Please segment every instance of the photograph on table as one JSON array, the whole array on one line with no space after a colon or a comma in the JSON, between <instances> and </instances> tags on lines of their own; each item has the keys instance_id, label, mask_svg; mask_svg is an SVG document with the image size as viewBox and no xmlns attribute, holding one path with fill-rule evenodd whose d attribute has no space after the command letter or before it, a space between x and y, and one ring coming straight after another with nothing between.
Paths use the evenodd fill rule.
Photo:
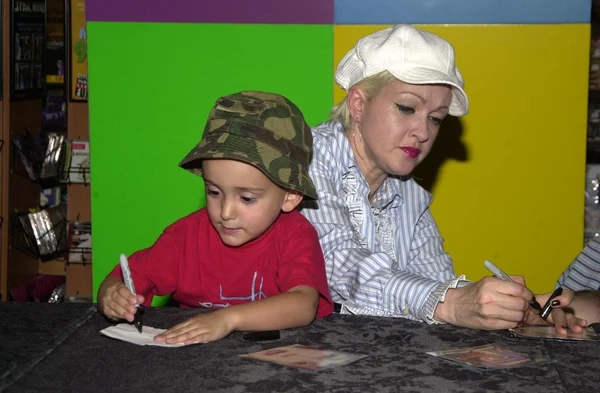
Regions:
<instances>
[{"instance_id":1,"label":"photograph on table","mask_svg":"<svg viewBox=\"0 0 600 393\"><path fill-rule=\"evenodd\" d=\"M558 333L553 325L531 325L529 326L523 326L513 329L509 329L513 337L522 338L530 338L546 340L556 340L579 341L600 341L600 336L598 336L593 328L588 326L582 332L578 333L568 330L566 336Z\"/></svg>"},{"instance_id":2,"label":"photograph on table","mask_svg":"<svg viewBox=\"0 0 600 393\"><path fill-rule=\"evenodd\" d=\"M291 367L312 370L319 370L331 368L349 364L369 356L367 355L338 351L328 350L296 344L289 346L279 347L253 353L239 356L242 357L265 361Z\"/></svg>"},{"instance_id":3,"label":"photograph on table","mask_svg":"<svg viewBox=\"0 0 600 393\"><path fill-rule=\"evenodd\" d=\"M533 356L523 353L517 352L505 347L488 344L480 346L462 348L427 352L427 354L438 357L469 366L486 369L511 368L549 362L553 361L550 358Z\"/></svg>"}]
</instances>

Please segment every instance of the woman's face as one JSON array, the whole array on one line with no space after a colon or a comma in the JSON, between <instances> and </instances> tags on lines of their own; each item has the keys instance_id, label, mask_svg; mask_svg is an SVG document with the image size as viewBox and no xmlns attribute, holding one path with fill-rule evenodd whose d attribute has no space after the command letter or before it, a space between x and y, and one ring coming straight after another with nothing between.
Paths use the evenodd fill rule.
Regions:
<instances>
[{"instance_id":1,"label":"woman's face","mask_svg":"<svg viewBox=\"0 0 600 393\"><path fill-rule=\"evenodd\" d=\"M358 161L362 161L361 170L373 173L383 173L389 175L408 175L428 155L437 136L442 120L447 116L452 96L451 88L446 85L413 85L394 80L387 85L374 97L369 102L364 97L364 93L358 92L358 98L351 99L350 104L356 111L352 110L354 120L359 122L354 126L355 134L348 137L354 138L354 143L359 155Z\"/></svg>"}]
</instances>

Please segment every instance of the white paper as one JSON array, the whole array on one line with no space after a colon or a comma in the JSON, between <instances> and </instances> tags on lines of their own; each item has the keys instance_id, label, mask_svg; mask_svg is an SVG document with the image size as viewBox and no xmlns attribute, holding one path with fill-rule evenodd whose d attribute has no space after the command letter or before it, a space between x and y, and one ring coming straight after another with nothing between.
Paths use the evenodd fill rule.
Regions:
<instances>
[{"instance_id":1,"label":"white paper","mask_svg":"<svg viewBox=\"0 0 600 393\"><path fill-rule=\"evenodd\" d=\"M186 345L183 343L172 344L162 343L157 343L153 340L155 336L167 330L165 329L159 329L143 325L142 332L141 334L133 324L121 323L114 326L111 326L100 331L100 333L106 336L138 345L149 345L167 347L180 347Z\"/></svg>"}]
</instances>

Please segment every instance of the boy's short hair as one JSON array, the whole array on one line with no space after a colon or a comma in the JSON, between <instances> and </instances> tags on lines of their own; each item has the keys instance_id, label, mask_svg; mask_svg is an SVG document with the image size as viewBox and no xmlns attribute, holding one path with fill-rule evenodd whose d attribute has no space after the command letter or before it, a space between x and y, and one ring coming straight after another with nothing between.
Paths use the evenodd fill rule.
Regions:
<instances>
[{"instance_id":1,"label":"boy's short hair","mask_svg":"<svg viewBox=\"0 0 600 393\"><path fill-rule=\"evenodd\" d=\"M286 98L277 94L258 91L244 91L219 98L210 113L200 143L189 152L179 166L202 177L201 162L205 159L232 159L249 164L260 170L272 181L283 188L300 192L307 198L317 199L316 189L308 172L312 154L312 135L310 126L306 122L302 113L296 105Z\"/></svg>"}]
</instances>

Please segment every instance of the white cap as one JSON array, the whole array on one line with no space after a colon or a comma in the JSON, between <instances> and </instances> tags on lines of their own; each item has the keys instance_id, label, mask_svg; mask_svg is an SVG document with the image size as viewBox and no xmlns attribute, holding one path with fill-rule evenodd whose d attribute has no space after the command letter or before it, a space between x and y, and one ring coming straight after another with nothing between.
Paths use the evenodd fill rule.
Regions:
<instances>
[{"instance_id":1,"label":"white cap","mask_svg":"<svg viewBox=\"0 0 600 393\"><path fill-rule=\"evenodd\" d=\"M410 84L446 84L452 86L452 99L449 108L449 113L454 116L462 116L468 112L468 98L464 90L464 82L455 62L454 48L446 41L431 33L419 30L409 25L403 24L382 30L362 38L358 41L355 47L348 52L338 65L335 78L340 87L347 90L365 78L386 70L403 82Z\"/></svg>"}]
</instances>

